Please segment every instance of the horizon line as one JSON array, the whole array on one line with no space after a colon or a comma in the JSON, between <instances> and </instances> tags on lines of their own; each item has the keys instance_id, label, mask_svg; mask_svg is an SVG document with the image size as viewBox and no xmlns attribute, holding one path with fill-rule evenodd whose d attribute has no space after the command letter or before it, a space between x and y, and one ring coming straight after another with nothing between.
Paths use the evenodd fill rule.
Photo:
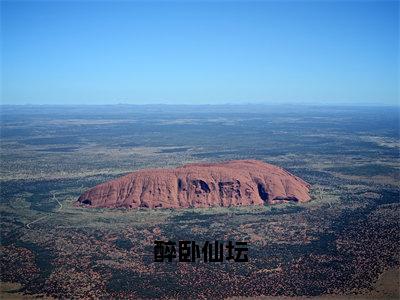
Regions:
<instances>
[{"instance_id":1,"label":"horizon line","mask_svg":"<svg viewBox=\"0 0 400 300\"><path fill-rule=\"evenodd\" d=\"M369 103L347 103L343 102L337 103L298 103L294 102L276 103L256 102L228 103L199 103L195 104L191 103L121 103L83 104L73 104L63 103L59 104L37 103L12 104L6 103L0 103L0 107L11 106L25 107L32 106L66 107L79 106L122 106L285 106L289 105L306 106L325 106L329 107L335 106L358 107L400 107L400 101L397 103L375 103L377 102Z\"/></svg>"}]
</instances>

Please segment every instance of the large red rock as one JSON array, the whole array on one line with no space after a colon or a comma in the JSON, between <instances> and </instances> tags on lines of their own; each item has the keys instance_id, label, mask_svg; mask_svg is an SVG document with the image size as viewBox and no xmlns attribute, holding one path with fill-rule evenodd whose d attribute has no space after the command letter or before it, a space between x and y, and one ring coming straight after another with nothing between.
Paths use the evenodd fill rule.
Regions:
<instances>
[{"instance_id":1,"label":"large red rock","mask_svg":"<svg viewBox=\"0 0 400 300\"><path fill-rule=\"evenodd\" d=\"M100 184L87 191L79 197L78 202L86 206L99 207L119 207L136 208L140 207L157 208L177 208L223 206L262 205L285 201L305 202L310 200L309 191L309 184L281 168L264 162L253 160L237 160L219 163L190 164L174 169L146 169L137 171L111 181Z\"/></svg>"}]
</instances>

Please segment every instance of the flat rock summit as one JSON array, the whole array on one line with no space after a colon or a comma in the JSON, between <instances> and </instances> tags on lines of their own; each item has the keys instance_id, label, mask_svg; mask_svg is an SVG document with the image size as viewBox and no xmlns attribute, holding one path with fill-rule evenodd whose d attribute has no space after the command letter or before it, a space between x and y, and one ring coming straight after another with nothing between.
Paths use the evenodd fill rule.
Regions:
<instances>
[{"instance_id":1,"label":"flat rock summit","mask_svg":"<svg viewBox=\"0 0 400 300\"><path fill-rule=\"evenodd\" d=\"M235 160L218 163L189 164L173 169L145 169L130 173L124 176L98 185L87 191L79 197L78 204L91 207L107 207L112 208L116 207L137 208L141 207L154 208L177 208L226 206L242 206L271 204L289 201L300 202L310 201L309 190L309 184L280 167L256 160Z\"/></svg>"}]
</instances>

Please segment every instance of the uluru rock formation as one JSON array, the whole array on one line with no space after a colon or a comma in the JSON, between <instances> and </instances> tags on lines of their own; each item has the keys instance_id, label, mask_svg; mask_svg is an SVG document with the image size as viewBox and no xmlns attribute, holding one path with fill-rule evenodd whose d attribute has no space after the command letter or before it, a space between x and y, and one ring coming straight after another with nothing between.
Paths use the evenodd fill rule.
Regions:
<instances>
[{"instance_id":1,"label":"uluru rock formation","mask_svg":"<svg viewBox=\"0 0 400 300\"><path fill-rule=\"evenodd\" d=\"M86 206L97 207L119 207L136 208L140 207L157 208L179 208L198 207L259 205L270 204L288 201L305 202L310 200L309 191L309 184L281 168L264 162L253 160L236 160L219 163L212 163L190 164L174 169L146 169L137 171L116 179L98 185L87 191L79 197L78 203Z\"/></svg>"}]
</instances>

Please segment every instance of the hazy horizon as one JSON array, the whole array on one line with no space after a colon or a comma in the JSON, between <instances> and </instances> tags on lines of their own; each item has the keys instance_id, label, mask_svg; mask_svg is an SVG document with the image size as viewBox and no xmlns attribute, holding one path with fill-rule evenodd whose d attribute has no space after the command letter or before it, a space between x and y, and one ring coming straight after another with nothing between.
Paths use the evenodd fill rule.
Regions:
<instances>
[{"instance_id":1,"label":"hazy horizon","mask_svg":"<svg viewBox=\"0 0 400 300\"><path fill-rule=\"evenodd\" d=\"M290 106L294 105L302 107L312 106L331 107L393 107L400 108L400 102L389 103L381 102L358 102L354 103L350 102L274 102L236 102L232 103L228 102L224 103L197 103L183 102L179 103L159 102L147 102L149 103L141 102L119 102L111 103L113 102L97 103L86 103L80 104L71 102L67 103L19 103L0 103L0 106L39 106L81 106Z\"/></svg>"},{"instance_id":2,"label":"hazy horizon","mask_svg":"<svg viewBox=\"0 0 400 300\"><path fill-rule=\"evenodd\" d=\"M101 104L93 103L85 104L63 103L60 104L56 103L51 103L35 104L31 103L15 104L0 103L0 107L43 107L84 107L124 107L177 107L209 107L222 108L231 107L232 109L237 108L277 107L284 108L290 107L291 109L302 108L350 108L376 108L389 109L391 108L398 109L400 114L400 103L387 104L383 103L219 103L215 104L211 103L195 103L197 104L189 103L107 103Z\"/></svg>"},{"instance_id":3,"label":"hazy horizon","mask_svg":"<svg viewBox=\"0 0 400 300\"><path fill-rule=\"evenodd\" d=\"M199 105L216 104L244 105L248 103L266 105L278 104L297 105L372 105L399 106L399 3L395 1L382 1L354 2L350 1L240 2L219 1L213 2L146 2L142 1L102 2L73 1L69 2L1 1L1 104L64 105L102 105L125 104L150 105L154 104L181 105Z\"/></svg>"}]
</instances>

